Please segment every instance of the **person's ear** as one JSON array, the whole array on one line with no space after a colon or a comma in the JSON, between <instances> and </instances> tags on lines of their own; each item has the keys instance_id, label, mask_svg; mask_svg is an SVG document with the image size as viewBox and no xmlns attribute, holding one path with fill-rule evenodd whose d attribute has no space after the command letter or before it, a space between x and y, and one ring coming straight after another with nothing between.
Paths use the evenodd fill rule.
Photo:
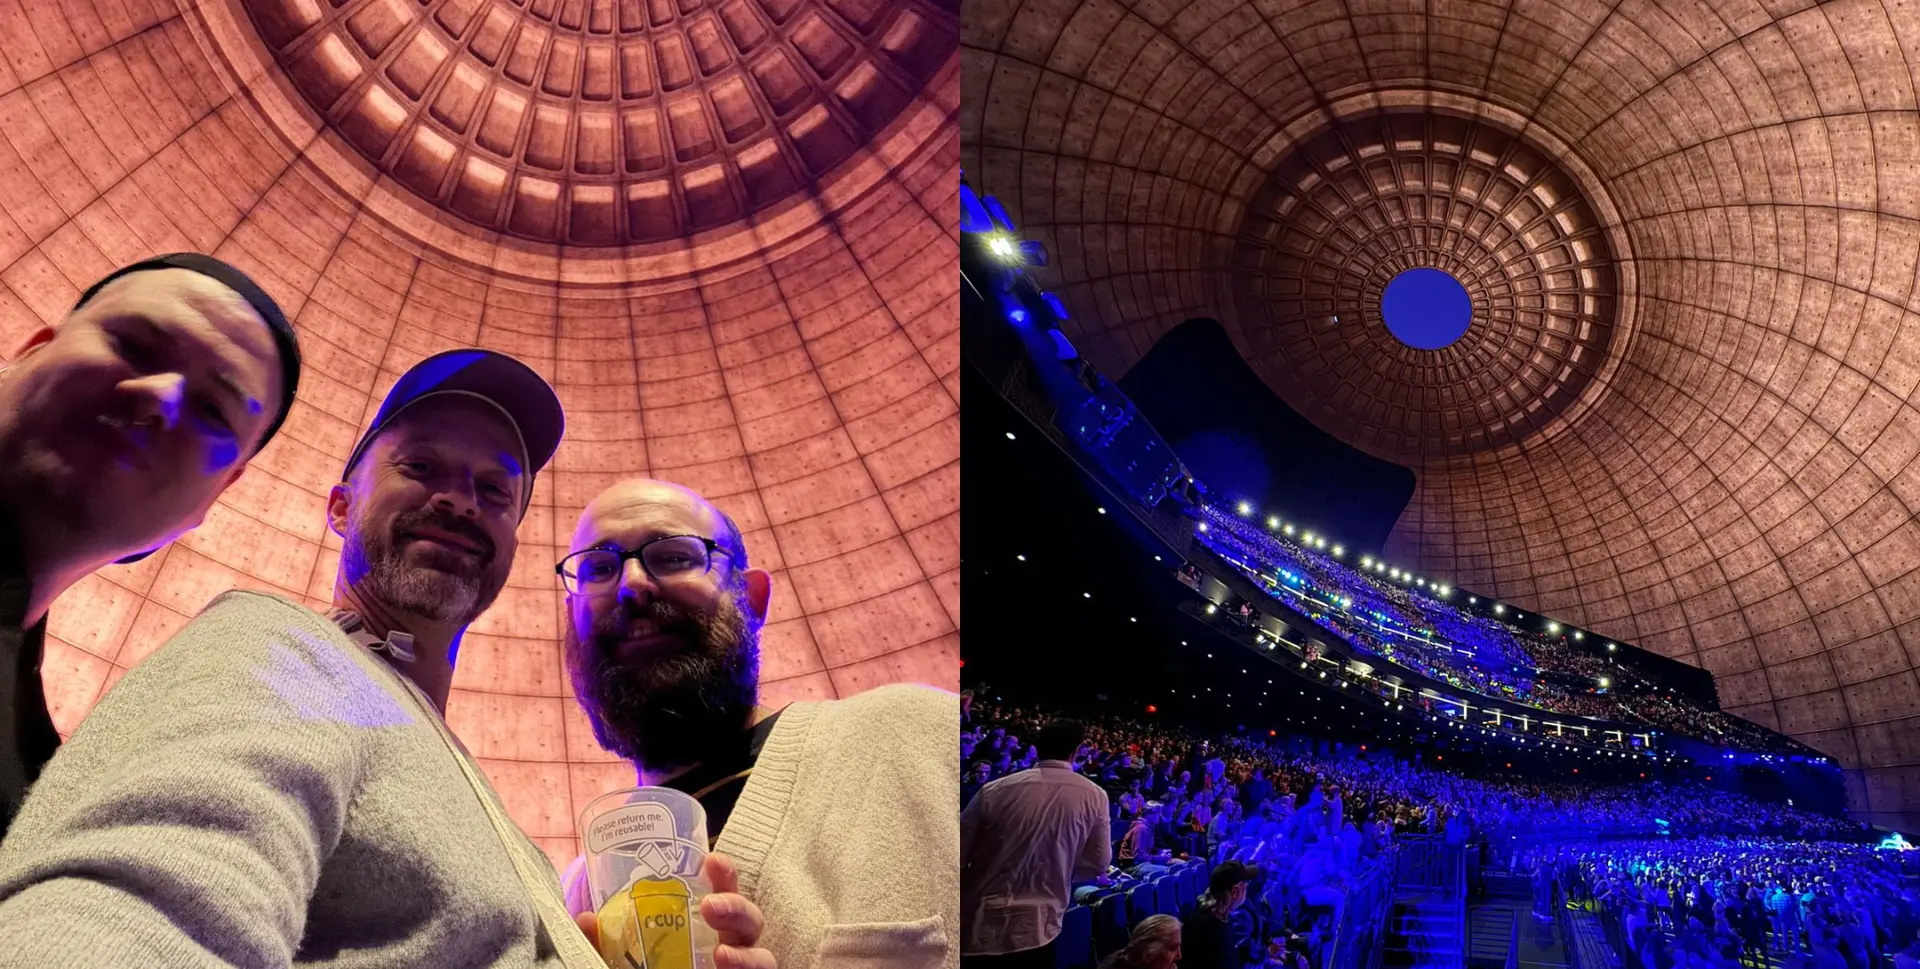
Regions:
<instances>
[{"instance_id":1,"label":"person's ear","mask_svg":"<svg viewBox=\"0 0 1920 969\"><path fill-rule=\"evenodd\" d=\"M347 484L343 482L333 486L330 492L327 505L327 513L329 526L333 532L344 540L346 536L348 513L351 503L351 493Z\"/></svg>"},{"instance_id":2,"label":"person's ear","mask_svg":"<svg viewBox=\"0 0 1920 969\"><path fill-rule=\"evenodd\" d=\"M16 364L52 341L57 333L52 326L43 325L30 333L9 362L9 366Z\"/></svg>"},{"instance_id":3,"label":"person's ear","mask_svg":"<svg viewBox=\"0 0 1920 969\"><path fill-rule=\"evenodd\" d=\"M767 616L771 594L771 576L767 571L759 569L748 569L744 574L746 585L748 610L752 619L757 622L763 622Z\"/></svg>"}]
</instances>

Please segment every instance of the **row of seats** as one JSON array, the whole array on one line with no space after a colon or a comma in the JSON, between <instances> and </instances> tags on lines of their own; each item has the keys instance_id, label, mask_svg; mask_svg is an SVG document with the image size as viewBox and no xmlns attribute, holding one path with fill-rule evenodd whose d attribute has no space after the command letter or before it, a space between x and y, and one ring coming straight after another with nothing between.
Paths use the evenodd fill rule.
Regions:
<instances>
[{"instance_id":1,"label":"row of seats","mask_svg":"<svg viewBox=\"0 0 1920 969\"><path fill-rule=\"evenodd\" d=\"M1166 914L1186 919L1206 889L1209 869L1201 863L1185 863L1165 873L1094 899L1091 904L1075 904L1067 909L1055 948L1057 969L1087 969L1127 944L1133 926L1151 915Z\"/></svg>"}]
</instances>

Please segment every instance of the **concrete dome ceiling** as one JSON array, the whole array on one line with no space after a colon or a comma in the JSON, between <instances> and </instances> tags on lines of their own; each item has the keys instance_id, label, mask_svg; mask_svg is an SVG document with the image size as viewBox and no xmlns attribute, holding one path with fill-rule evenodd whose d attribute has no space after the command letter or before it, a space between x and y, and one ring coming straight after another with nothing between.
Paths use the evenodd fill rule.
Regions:
<instances>
[{"instance_id":1,"label":"concrete dome ceiling","mask_svg":"<svg viewBox=\"0 0 1920 969\"><path fill-rule=\"evenodd\" d=\"M249 587L320 606L331 600L341 542L324 524L325 500L357 435L401 371L441 349L476 345L515 354L553 383L568 413L566 441L537 481L508 586L464 640L447 715L522 827L562 865L576 853L575 818L591 797L633 783L632 771L596 745L559 659L564 600L552 570L587 499L618 479L649 474L697 488L739 521L755 565L773 572L775 597L762 641L763 702L835 697L902 680L957 688L959 649L958 51L912 46L907 70L886 40L913 16L936 30L944 8L892 3L877 22L847 4L752 7L772 28L753 57L797 56L805 23L825 23L848 42L848 62L804 90L808 105L764 117L776 140L816 107L843 121L860 115L840 100L864 63L912 92L878 128L846 127L856 146L828 173L799 168L792 197L717 228L680 227L660 241L583 247L511 234L512 201L491 229L425 200L403 182L402 154L379 169L354 146L352 125L319 116L273 55L306 37L399 16L397 33L353 90L392 85L398 57L456 4L290 6L315 26L272 41L237 0L132 2L95 7L34 3L0 7L0 354L9 358L35 328L60 322L84 287L114 267L160 251L204 250L242 267L276 298L299 331L306 368L289 422L195 530L138 565L109 567L77 584L53 607L44 675L57 726L70 732L101 694L223 590ZM471 7L474 19L507 10L518 33L546 31L545 66L562 39L592 46L608 9L616 26L661 12L669 29L635 35L649 44L721 30L734 7L493 4ZM706 111L716 86L748 69L731 63L664 97L693 93ZM434 98L422 92L393 142L408 145ZM709 161L737 175L740 153L717 139ZM469 56L450 42L439 91ZM524 140L506 165L528 178ZM803 143L778 140L778 151L805 162ZM563 174L569 193L593 180ZM694 169L666 168L677 186Z\"/></svg>"},{"instance_id":2,"label":"concrete dome ceiling","mask_svg":"<svg viewBox=\"0 0 1920 969\"><path fill-rule=\"evenodd\" d=\"M1610 247L1576 182L1538 150L1488 120L1409 110L1349 117L1292 150L1250 200L1233 257L1234 292L1247 359L1293 407L1351 443L1387 459L1416 465L1427 458L1514 446L1550 424L1580 397L1608 355L1614 333L1617 287ZM1381 317L1382 295L1398 273L1421 267L1444 270L1463 284L1473 311L1465 337L1437 351L1415 350L1394 337Z\"/></svg>"},{"instance_id":3,"label":"concrete dome ceiling","mask_svg":"<svg viewBox=\"0 0 1920 969\"><path fill-rule=\"evenodd\" d=\"M424 199L480 226L528 239L590 246L657 242L728 224L811 195L815 183L889 126L950 55L957 26L953 12L919 0L478 0L348 0L330 8L312 0L246 0L246 11L275 60L314 111L375 167Z\"/></svg>"},{"instance_id":4,"label":"concrete dome ceiling","mask_svg":"<svg viewBox=\"0 0 1920 969\"><path fill-rule=\"evenodd\" d=\"M1854 807L1870 820L1920 827L1920 466L1920 318L1914 285L1920 249L1919 11L1910 0L1595 2L1457 0L1121 2L1117 0L971 0L963 24L963 167L1055 255L1049 271L1074 313L1070 336L1103 369L1124 373L1168 328L1193 315L1221 318L1250 359L1279 354L1277 314L1243 312L1240 253L1263 243L1242 235L1276 172L1317 135L1375 110L1488 119L1566 173L1591 172L1581 189L1611 249L1619 300L1607 355L1557 419L1513 427L1520 444L1449 453L1393 449L1420 477L1387 552L1393 561L1711 669L1726 707L1832 753L1846 765ZM1405 374L1326 425L1366 448L1365 428L1405 433L1367 399L1413 401L1444 429L1448 403ZM1377 345L1326 340L1302 351L1301 365L1362 372ZM1293 371L1273 359L1259 365L1278 393Z\"/></svg>"}]
</instances>

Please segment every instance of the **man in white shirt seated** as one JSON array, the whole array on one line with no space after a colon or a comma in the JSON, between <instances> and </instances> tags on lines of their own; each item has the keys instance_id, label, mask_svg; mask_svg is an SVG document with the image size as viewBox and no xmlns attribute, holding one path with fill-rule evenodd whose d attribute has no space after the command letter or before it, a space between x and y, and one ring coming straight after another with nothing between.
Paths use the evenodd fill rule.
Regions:
<instances>
[{"instance_id":1,"label":"man in white shirt seated","mask_svg":"<svg viewBox=\"0 0 1920 969\"><path fill-rule=\"evenodd\" d=\"M1040 759L1037 766L988 783L961 814L962 956L967 967L1027 967L1051 969L1055 963L1053 944L1060 933L1073 884L1105 873L1111 860L1109 805L1105 791L1073 770L1072 762L1084 738L1084 727L1074 720L1057 720L1041 729L1036 744Z\"/></svg>"}]
</instances>

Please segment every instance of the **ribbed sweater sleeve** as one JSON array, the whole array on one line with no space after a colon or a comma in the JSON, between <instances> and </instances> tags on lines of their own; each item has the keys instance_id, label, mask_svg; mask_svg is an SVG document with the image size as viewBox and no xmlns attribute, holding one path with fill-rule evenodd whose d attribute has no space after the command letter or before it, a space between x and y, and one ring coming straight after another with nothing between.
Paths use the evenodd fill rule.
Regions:
<instances>
[{"instance_id":1,"label":"ribbed sweater sleeve","mask_svg":"<svg viewBox=\"0 0 1920 969\"><path fill-rule=\"evenodd\" d=\"M411 722L411 716L344 651L351 646L320 617L287 601L251 593L225 594L108 692L42 774L0 850L0 967L268 967L289 965L304 935L306 913L325 859L339 840L361 776L359 733Z\"/></svg>"}]
</instances>

